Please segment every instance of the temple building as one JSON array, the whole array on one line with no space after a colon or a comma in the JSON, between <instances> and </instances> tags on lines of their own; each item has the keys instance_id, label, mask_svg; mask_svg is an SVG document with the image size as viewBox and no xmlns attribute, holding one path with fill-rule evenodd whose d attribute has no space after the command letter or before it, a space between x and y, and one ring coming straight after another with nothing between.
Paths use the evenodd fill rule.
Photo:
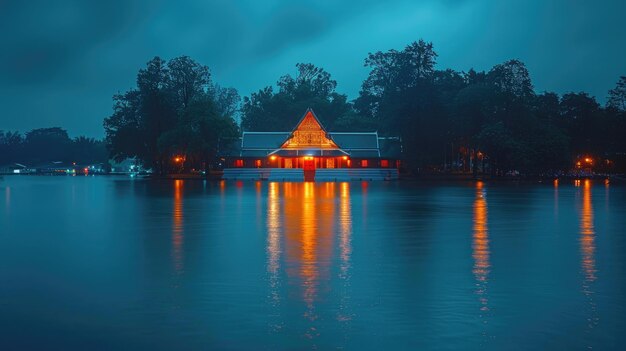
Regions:
<instances>
[{"instance_id":1,"label":"temple building","mask_svg":"<svg viewBox=\"0 0 626 351\"><path fill-rule=\"evenodd\" d=\"M336 180L386 180L398 178L398 170L401 165L401 148L400 139L395 137L379 137L377 132L327 132L311 109L308 109L292 131L284 132L243 132L242 137L220 153L224 168L223 179L251 179L323 181Z\"/></svg>"}]
</instances>

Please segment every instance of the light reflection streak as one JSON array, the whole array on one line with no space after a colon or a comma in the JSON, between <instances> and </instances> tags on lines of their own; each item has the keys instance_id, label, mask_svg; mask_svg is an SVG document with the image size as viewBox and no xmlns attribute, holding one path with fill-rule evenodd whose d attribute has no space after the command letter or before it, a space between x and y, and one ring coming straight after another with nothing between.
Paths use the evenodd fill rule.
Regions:
<instances>
[{"instance_id":1,"label":"light reflection streak","mask_svg":"<svg viewBox=\"0 0 626 351\"><path fill-rule=\"evenodd\" d=\"M175 271L179 274L182 273L183 267L183 243L184 239L183 226L183 215L182 196L183 180L178 179L174 181L174 199L173 220L172 243L173 252L172 253L173 262Z\"/></svg>"},{"instance_id":2,"label":"light reflection streak","mask_svg":"<svg viewBox=\"0 0 626 351\"><path fill-rule=\"evenodd\" d=\"M583 276L582 291L589 303L590 313L587 319L589 329L593 329L597 325L599 320L594 296L593 284L597 278L596 274L595 251L596 250L595 241L594 214L592 202L592 185L590 179L585 179L582 189L582 204L580 212L580 233L581 255L581 265Z\"/></svg>"},{"instance_id":3,"label":"light reflection streak","mask_svg":"<svg viewBox=\"0 0 626 351\"><path fill-rule=\"evenodd\" d=\"M11 200L11 189L10 187L6 187L5 190L5 200L7 213L10 206Z\"/></svg>"},{"instance_id":4,"label":"light reflection streak","mask_svg":"<svg viewBox=\"0 0 626 351\"><path fill-rule=\"evenodd\" d=\"M474 261L473 272L476 282L476 288L475 293L478 295L480 303L480 310L484 313L489 312L488 297L488 293L487 289L490 270L490 255L488 231L488 211L486 197L486 191L482 182L476 182L475 199L473 205L473 257Z\"/></svg>"},{"instance_id":5,"label":"light reflection streak","mask_svg":"<svg viewBox=\"0 0 626 351\"><path fill-rule=\"evenodd\" d=\"M350 193L350 184L346 182L340 183L340 203L339 214L340 234L340 238L341 278L346 280L348 277L348 271L350 267L350 257L352 250L351 246L352 224Z\"/></svg>"},{"instance_id":6,"label":"light reflection streak","mask_svg":"<svg viewBox=\"0 0 626 351\"><path fill-rule=\"evenodd\" d=\"M348 291L350 284L350 272L351 264L350 260L352 252L351 238L352 236L352 215L350 191L350 183L344 182L340 184L339 205L339 230L340 268L339 277L343 284L341 299L340 310L337 319L341 322L346 322L352 320L352 314L349 308L349 295Z\"/></svg>"},{"instance_id":7,"label":"light reflection streak","mask_svg":"<svg viewBox=\"0 0 626 351\"><path fill-rule=\"evenodd\" d=\"M558 222L559 202L559 180L557 179L555 179L553 183L554 185L554 217Z\"/></svg>"},{"instance_id":8,"label":"light reflection streak","mask_svg":"<svg viewBox=\"0 0 626 351\"><path fill-rule=\"evenodd\" d=\"M301 249L302 247L300 274L304 289L303 298L309 309L309 317L314 319L313 310L313 303L317 294L317 288L319 275L319 271L317 265L317 245L316 208L314 183L310 182L304 182L304 196L302 203L302 209L301 216L302 220L301 231Z\"/></svg>"},{"instance_id":9,"label":"light reflection streak","mask_svg":"<svg viewBox=\"0 0 626 351\"><path fill-rule=\"evenodd\" d=\"M280 295L278 290L279 286L279 276L280 262L281 246L280 235L281 225L279 188L277 182L271 182L268 186L267 226L268 237L267 240L267 258L268 256L267 268L269 275L270 293L273 306L277 306L280 302Z\"/></svg>"},{"instance_id":10,"label":"light reflection streak","mask_svg":"<svg viewBox=\"0 0 626 351\"><path fill-rule=\"evenodd\" d=\"M279 306L282 302L281 296L283 287L296 288L304 306L302 316L307 325L302 335L308 339L316 339L319 335L317 324L320 317L316 307L318 301L323 299L322 293L331 290L331 270L334 258L338 260L340 287L342 295L340 310L337 315L337 321L344 322L352 319L347 307L347 294L352 249L351 245L352 223L349 183L287 183L269 183L268 188L267 217L267 266L270 304L275 318L280 315ZM271 331L278 331L285 325L286 321L275 321L270 326ZM287 284L281 285L282 270L286 271ZM334 249L335 234L339 245Z\"/></svg>"}]
</instances>

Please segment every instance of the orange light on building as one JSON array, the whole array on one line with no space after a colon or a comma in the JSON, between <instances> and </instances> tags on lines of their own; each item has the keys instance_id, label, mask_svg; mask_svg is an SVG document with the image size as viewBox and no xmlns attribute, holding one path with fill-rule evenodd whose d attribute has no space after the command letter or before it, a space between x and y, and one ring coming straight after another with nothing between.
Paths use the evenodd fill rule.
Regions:
<instances>
[{"instance_id":1,"label":"orange light on building","mask_svg":"<svg viewBox=\"0 0 626 351\"><path fill-rule=\"evenodd\" d=\"M313 160L313 157L311 156L305 156L304 159L307 160Z\"/></svg>"},{"instance_id":2,"label":"orange light on building","mask_svg":"<svg viewBox=\"0 0 626 351\"><path fill-rule=\"evenodd\" d=\"M585 162L590 164L591 163L594 161L590 158L588 157L586 157L585 160Z\"/></svg>"},{"instance_id":3,"label":"orange light on building","mask_svg":"<svg viewBox=\"0 0 626 351\"><path fill-rule=\"evenodd\" d=\"M343 160L348 160L348 156L343 156L343 158L342 156Z\"/></svg>"},{"instance_id":4,"label":"orange light on building","mask_svg":"<svg viewBox=\"0 0 626 351\"><path fill-rule=\"evenodd\" d=\"M270 160L272 161L276 160L276 156L275 155L271 155L273 156L270 156Z\"/></svg>"},{"instance_id":5,"label":"orange light on building","mask_svg":"<svg viewBox=\"0 0 626 351\"><path fill-rule=\"evenodd\" d=\"M176 156L174 159L175 162L181 162L182 160L183 159L179 156Z\"/></svg>"}]
</instances>

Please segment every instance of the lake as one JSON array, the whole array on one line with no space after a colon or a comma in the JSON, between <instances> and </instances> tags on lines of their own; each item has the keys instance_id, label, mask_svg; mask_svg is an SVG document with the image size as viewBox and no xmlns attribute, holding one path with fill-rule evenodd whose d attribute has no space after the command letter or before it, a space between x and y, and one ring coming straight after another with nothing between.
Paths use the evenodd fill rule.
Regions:
<instances>
[{"instance_id":1,"label":"lake","mask_svg":"<svg viewBox=\"0 0 626 351\"><path fill-rule=\"evenodd\" d=\"M0 181L0 350L49 349L154 349L221 349L230 350L321 349L377 350L384 349L508 349L620 349L626 342L626 185L587 180L540 183L447 183L427 182L275 183L261 182L161 181L114 177L64 177L8 176Z\"/></svg>"}]
</instances>

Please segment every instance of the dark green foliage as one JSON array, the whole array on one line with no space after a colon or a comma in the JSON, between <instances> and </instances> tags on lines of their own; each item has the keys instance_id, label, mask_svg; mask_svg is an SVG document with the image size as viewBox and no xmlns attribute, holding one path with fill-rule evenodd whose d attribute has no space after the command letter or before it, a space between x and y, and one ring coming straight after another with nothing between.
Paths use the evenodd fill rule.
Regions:
<instances>
[{"instance_id":1,"label":"dark green foliage","mask_svg":"<svg viewBox=\"0 0 626 351\"><path fill-rule=\"evenodd\" d=\"M502 174L513 170L531 174L557 172L571 168L574 159L583 153L604 157L626 152L626 139L622 135L626 130L626 77L621 77L616 88L610 91L607 109L602 109L594 98L584 93L559 95L548 92L536 94L528 71L523 62L514 59L496 65L487 72L443 70L436 70L437 55L432 44L422 40L407 45L404 49L370 53L365 60L365 66L370 68L369 76L364 81L358 98L351 103L342 95L335 93L336 83L325 70L309 64L298 64L298 74L295 78L288 75L277 81L278 92L269 86L244 98L242 128L251 131L285 131L292 127L308 107L312 107L330 131L377 131L384 136L401 136L406 164L411 170L438 169L465 171L477 171L477 164L487 164L492 174Z\"/></svg>"},{"instance_id":2,"label":"dark green foliage","mask_svg":"<svg viewBox=\"0 0 626 351\"><path fill-rule=\"evenodd\" d=\"M608 99L607 106L616 110L623 113L626 112L626 76L621 76L615 88L610 90Z\"/></svg>"},{"instance_id":3,"label":"dark green foliage","mask_svg":"<svg viewBox=\"0 0 626 351\"><path fill-rule=\"evenodd\" d=\"M298 72L297 76L285 75L277 82L278 92L274 92L273 88L269 86L254 93L249 97L245 97L242 109L242 128L247 131L289 131L298 121L309 107L313 108L316 114L324 126L329 130L344 128L348 120L353 120L357 117L353 112L351 104L347 102L347 96L334 91L337 83L333 80L328 72L311 64L304 64L300 63L296 65Z\"/></svg>"},{"instance_id":4,"label":"dark green foliage","mask_svg":"<svg viewBox=\"0 0 626 351\"><path fill-rule=\"evenodd\" d=\"M591 97L584 93L566 94L561 98L555 93L535 94L528 70L520 60L511 60L495 66L488 72L475 72L460 73L452 70L439 71L435 69L437 55L431 43L420 40L409 45L402 51L393 50L370 54L364 63L371 70L354 105L358 114L378 124L378 129L384 134L401 136L409 168L418 171L425 168L440 168L470 171L471 160L484 156L494 175L513 170L534 174L568 169L576 156L584 153L604 157L626 151L626 146L619 135L625 132L624 104L626 100L626 78L622 77L616 88L610 91L609 108L605 110ZM474 172L479 162L474 162Z\"/></svg>"},{"instance_id":5,"label":"dark green foliage","mask_svg":"<svg viewBox=\"0 0 626 351\"><path fill-rule=\"evenodd\" d=\"M140 70L137 76L137 88L114 96L113 114L104 120L107 145L113 158L117 160L133 157L159 173L164 173L173 168L177 170L184 168L205 169L214 155L220 138L237 136L238 132L234 117L237 112L239 97L235 89L229 88L222 88L211 81L209 69L186 56L182 56L168 61L156 57L147 63L146 68ZM184 164L171 164L174 156L184 158Z\"/></svg>"},{"instance_id":6,"label":"dark green foliage","mask_svg":"<svg viewBox=\"0 0 626 351\"><path fill-rule=\"evenodd\" d=\"M17 132L4 131L0 131L0 165L3 165L16 162L24 162L23 158L23 138L21 134Z\"/></svg>"},{"instance_id":7,"label":"dark green foliage","mask_svg":"<svg viewBox=\"0 0 626 351\"><path fill-rule=\"evenodd\" d=\"M23 138L21 134L14 132L4 132L0 131L0 165L5 165L13 163L19 163L32 167L51 162L61 162L68 163L73 162L79 164L104 163L108 162L108 155L104 142L82 136L71 140L64 129L57 127L53 128L45 128L30 130Z\"/></svg>"}]
</instances>

